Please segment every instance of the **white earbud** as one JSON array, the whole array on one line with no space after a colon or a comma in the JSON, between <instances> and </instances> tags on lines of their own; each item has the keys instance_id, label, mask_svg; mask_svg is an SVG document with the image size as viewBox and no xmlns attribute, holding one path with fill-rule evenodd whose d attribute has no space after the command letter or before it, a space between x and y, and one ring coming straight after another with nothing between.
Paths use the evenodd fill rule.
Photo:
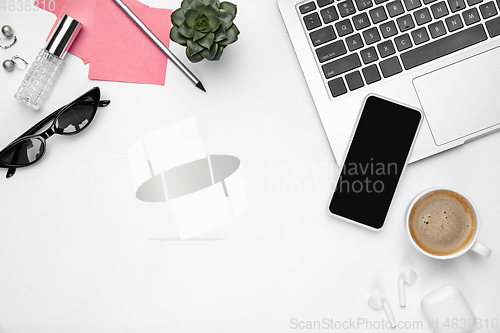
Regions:
<instances>
[{"instance_id":1,"label":"white earbud","mask_svg":"<svg viewBox=\"0 0 500 333\"><path fill-rule=\"evenodd\" d=\"M399 277L398 284L400 306L404 308L406 306L405 293L405 284L410 284L414 283L417 277L416 272L410 269L405 269L407 270L403 271Z\"/></svg>"},{"instance_id":2,"label":"white earbud","mask_svg":"<svg viewBox=\"0 0 500 333\"><path fill-rule=\"evenodd\" d=\"M396 323L391 309L386 299L381 295L372 295L369 299L368 304L374 309L380 309L383 307L387 316L388 319L391 324L392 328L396 328Z\"/></svg>"}]
</instances>

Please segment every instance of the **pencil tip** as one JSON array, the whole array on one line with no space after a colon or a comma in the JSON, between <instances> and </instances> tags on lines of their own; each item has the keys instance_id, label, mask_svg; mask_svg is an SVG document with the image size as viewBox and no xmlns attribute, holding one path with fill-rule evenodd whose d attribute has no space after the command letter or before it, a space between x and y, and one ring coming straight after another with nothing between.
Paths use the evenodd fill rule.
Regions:
<instances>
[{"instance_id":1,"label":"pencil tip","mask_svg":"<svg viewBox=\"0 0 500 333\"><path fill-rule=\"evenodd\" d=\"M203 86L201 81L200 81L196 84L196 88L197 87L203 91L206 92L205 88L203 87L205 86Z\"/></svg>"}]
</instances>

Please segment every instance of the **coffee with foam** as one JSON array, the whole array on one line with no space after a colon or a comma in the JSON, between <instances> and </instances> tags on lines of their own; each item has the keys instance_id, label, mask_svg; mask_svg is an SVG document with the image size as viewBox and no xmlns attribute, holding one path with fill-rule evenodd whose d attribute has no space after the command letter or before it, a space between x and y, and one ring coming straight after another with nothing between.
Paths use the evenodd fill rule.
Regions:
<instances>
[{"instance_id":1,"label":"coffee with foam","mask_svg":"<svg viewBox=\"0 0 500 333\"><path fill-rule=\"evenodd\" d=\"M423 250L430 254L438 256L447 256L458 252L466 246L473 238L476 226L476 221L473 208L465 198L456 192L448 190L436 190L422 196L412 207L409 217L409 228L411 236L417 245Z\"/></svg>"}]
</instances>

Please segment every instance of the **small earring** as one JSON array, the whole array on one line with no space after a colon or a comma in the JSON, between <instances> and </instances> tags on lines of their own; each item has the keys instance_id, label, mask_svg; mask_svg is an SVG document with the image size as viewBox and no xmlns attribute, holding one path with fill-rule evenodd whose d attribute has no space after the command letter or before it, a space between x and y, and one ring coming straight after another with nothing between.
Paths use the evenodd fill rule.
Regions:
<instances>
[{"instance_id":1,"label":"small earring","mask_svg":"<svg viewBox=\"0 0 500 333\"><path fill-rule=\"evenodd\" d=\"M10 39L13 37L13 40L11 44L4 46L5 45L0 45L1 48L6 49L7 49L13 46L17 41L17 37L15 36L13 36L13 31L11 27L8 25L4 25L1 29L2 34L7 38L5 39ZM2 39L1 37L0 40Z\"/></svg>"},{"instance_id":2,"label":"small earring","mask_svg":"<svg viewBox=\"0 0 500 333\"><path fill-rule=\"evenodd\" d=\"M3 68L8 72L10 72L14 70L14 68L21 70L25 69L28 65L28 62L16 55L9 59L5 60L2 65L3 65ZM15 61L16 59L21 61L24 62L24 66L20 68L18 65L18 62Z\"/></svg>"}]
</instances>

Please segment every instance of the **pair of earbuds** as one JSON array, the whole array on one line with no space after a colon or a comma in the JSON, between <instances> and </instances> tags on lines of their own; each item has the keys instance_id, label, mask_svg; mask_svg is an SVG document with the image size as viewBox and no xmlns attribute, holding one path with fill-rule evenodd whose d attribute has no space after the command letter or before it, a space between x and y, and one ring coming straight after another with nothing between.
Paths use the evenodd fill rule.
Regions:
<instances>
[{"instance_id":1,"label":"pair of earbuds","mask_svg":"<svg viewBox=\"0 0 500 333\"><path fill-rule=\"evenodd\" d=\"M402 308L406 308L405 284L413 284L417 277L416 272L410 269L406 269L406 270L402 272L398 279L398 283L399 301ZM392 328L396 328L396 322L390 306L385 297L379 294L371 295L368 302L370 306L375 309L379 309L383 308L392 327Z\"/></svg>"}]
</instances>

